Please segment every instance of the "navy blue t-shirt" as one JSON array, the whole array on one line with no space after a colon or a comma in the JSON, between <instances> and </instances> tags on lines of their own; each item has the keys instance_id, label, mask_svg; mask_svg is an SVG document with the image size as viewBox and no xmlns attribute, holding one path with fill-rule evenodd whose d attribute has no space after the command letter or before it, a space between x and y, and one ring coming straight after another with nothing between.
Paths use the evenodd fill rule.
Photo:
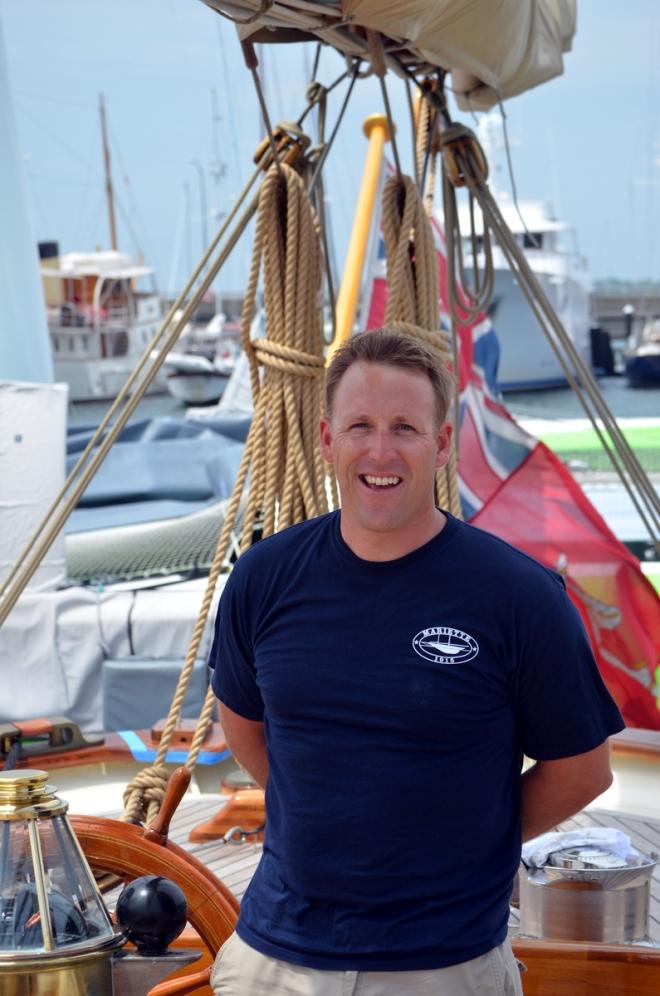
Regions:
<instances>
[{"instance_id":1,"label":"navy blue t-shirt","mask_svg":"<svg viewBox=\"0 0 660 996\"><path fill-rule=\"evenodd\" d=\"M211 658L214 692L232 711L252 720L263 720L270 767L266 794L267 828L262 858L243 900L237 931L244 941L265 954L313 968L355 970L409 970L442 967L474 958L502 942L507 933L508 901L520 858L519 788L522 758L555 759L592 750L624 725L600 677L583 628L560 577L497 538L449 516L442 532L422 547L392 562L360 560L341 539L339 512L292 527L256 544L239 559L221 597Z\"/></svg>"}]
</instances>

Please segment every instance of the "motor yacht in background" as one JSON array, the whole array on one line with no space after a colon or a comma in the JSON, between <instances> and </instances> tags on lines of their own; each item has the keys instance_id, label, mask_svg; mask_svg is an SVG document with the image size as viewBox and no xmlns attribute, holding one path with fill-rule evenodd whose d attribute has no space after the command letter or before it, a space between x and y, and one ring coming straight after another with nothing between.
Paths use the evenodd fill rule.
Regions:
<instances>
[{"instance_id":1,"label":"motor yacht in background","mask_svg":"<svg viewBox=\"0 0 660 996\"><path fill-rule=\"evenodd\" d=\"M641 387L658 386L660 382L660 319L656 317L644 323L643 327L639 331L631 333L624 347L623 356L626 376L630 387Z\"/></svg>"},{"instance_id":2,"label":"motor yacht in background","mask_svg":"<svg viewBox=\"0 0 660 996\"><path fill-rule=\"evenodd\" d=\"M153 268L134 264L127 255L115 250L69 253L59 256L56 243L40 244L41 268L56 381L63 381L69 385L69 401L74 402L114 399L134 369L140 357L158 330L161 318L161 301L156 289ZM150 388L150 394L164 391L164 375L158 374Z\"/></svg>"},{"instance_id":3,"label":"motor yacht in background","mask_svg":"<svg viewBox=\"0 0 660 996\"><path fill-rule=\"evenodd\" d=\"M517 205L503 187L498 166L503 143L500 111L494 111L480 118L478 134L490 166L489 184L506 223L526 256L531 268L576 348L586 363L590 363L589 281L586 262L579 252L575 231L565 222L555 218L547 204L540 200L519 200ZM497 379L500 391L540 389L566 385L566 378L559 362L511 272L500 246L492 244L494 286L490 315L501 346ZM469 208L466 202L458 208L467 269L472 261L469 235ZM480 213L476 211L475 220L479 267L484 266L483 235Z\"/></svg>"}]
</instances>

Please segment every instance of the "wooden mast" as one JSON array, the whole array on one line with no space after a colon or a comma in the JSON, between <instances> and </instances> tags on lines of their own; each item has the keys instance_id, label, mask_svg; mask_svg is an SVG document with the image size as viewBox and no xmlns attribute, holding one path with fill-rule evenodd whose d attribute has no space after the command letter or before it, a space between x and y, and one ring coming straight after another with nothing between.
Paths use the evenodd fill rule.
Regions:
<instances>
[{"instance_id":1,"label":"wooden mast","mask_svg":"<svg viewBox=\"0 0 660 996\"><path fill-rule=\"evenodd\" d=\"M103 94L99 94L99 109L100 113L104 163L105 185L108 210L111 248L116 251L118 247L117 242L116 225L114 207L114 196L111 172L111 163L109 146L107 136L107 130L105 104Z\"/></svg>"}]
</instances>

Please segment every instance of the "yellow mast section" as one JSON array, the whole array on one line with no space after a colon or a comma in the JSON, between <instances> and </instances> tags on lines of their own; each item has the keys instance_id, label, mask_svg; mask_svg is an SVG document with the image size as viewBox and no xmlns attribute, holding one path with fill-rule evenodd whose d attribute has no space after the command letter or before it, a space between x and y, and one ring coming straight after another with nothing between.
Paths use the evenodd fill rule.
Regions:
<instances>
[{"instance_id":1,"label":"yellow mast section","mask_svg":"<svg viewBox=\"0 0 660 996\"><path fill-rule=\"evenodd\" d=\"M379 183L384 144L391 138L385 115L377 114L367 118L363 126L363 130L369 141L358 200L341 283L336 305L336 330L335 337L328 350L327 357L328 362L341 343L350 336L354 324L362 275Z\"/></svg>"}]
</instances>

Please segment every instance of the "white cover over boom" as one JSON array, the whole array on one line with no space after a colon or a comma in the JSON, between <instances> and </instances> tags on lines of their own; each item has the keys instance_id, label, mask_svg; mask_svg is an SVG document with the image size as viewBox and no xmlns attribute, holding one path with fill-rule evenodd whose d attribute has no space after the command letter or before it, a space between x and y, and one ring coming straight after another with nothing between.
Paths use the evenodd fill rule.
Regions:
<instances>
[{"instance_id":1,"label":"white cover over boom","mask_svg":"<svg viewBox=\"0 0 660 996\"><path fill-rule=\"evenodd\" d=\"M452 87L461 108L485 111L501 99L512 97L563 73L563 53L569 51L576 26L576 0L340 0L273 0L205 0L206 4L240 21L264 13L239 27L239 36L264 42L293 41L316 37L346 54L368 56L364 28L381 32L386 50L409 67L424 73L439 67L452 73ZM390 68L395 68L393 59L387 59Z\"/></svg>"}]
</instances>

